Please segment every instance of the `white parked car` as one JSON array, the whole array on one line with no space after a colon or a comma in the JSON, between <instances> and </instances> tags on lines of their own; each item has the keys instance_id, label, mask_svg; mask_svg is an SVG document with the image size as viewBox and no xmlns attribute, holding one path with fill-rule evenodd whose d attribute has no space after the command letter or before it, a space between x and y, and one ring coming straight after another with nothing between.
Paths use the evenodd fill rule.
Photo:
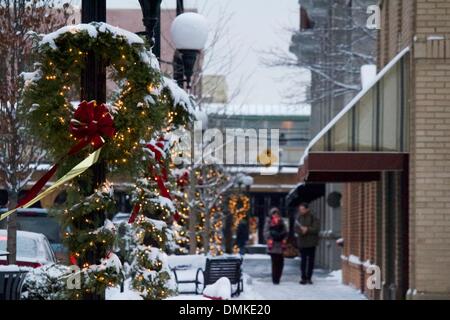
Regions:
<instances>
[{"instance_id":1,"label":"white parked car","mask_svg":"<svg viewBox=\"0 0 450 320\"><path fill-rule=\"evenodd\" d=\"M45 235L37 233L22 231L17 231L17 256L16 254L17 265L36 268L46 264L56 263L57 261L55 255L49 242ZM0 251L6 251L7 239L7 230L0 230ZM7 265L7 260L6 256L0 256L0 265Z\"/></svg>"}]
</instances>

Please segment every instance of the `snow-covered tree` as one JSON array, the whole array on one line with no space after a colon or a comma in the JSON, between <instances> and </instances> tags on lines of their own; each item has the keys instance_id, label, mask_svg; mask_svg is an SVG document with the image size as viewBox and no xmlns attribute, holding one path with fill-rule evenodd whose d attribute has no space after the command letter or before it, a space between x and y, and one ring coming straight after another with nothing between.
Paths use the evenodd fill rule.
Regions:
<instances>
[{"instance_id":1,"label":"snow-covered tree","mask_svg":"<svg viewBox=\"0 0 450 320\"><path fill-rule=\"evenodd\" d=\"M29 135L25 130L27 123L23 116L26 111L21 103L20 92L23 81L27 82L30 74L23 74L33 62L33 57L31 40L33 33L38 32L46 33L67 24L72 12L68 2L62 5L61 1L49 0L0 0L0 121L0 186L6 187L9 201L8 208L13 208L17 205L19 192L23 189L32 178L33 174L44 159L45 153L40 148L35 136ZM7 249L10 253L9 258L9 263L15 263L16 257L16 219L14 214L8 217L8 242Z\"/></svg>"},{"instance_id":2,"label":"snow-covered tree","mask_svg":"<svg viewBox=\"0 0 450 320\"><path fill-rule=\"evenodd\" d=\"M163 299L174 293L175 286L167 260L167 253L174 252L175 246L172 230L169 226L177 210L172 202L168 187L168 142L162 139L152 141L146 146L147 158L145 162L149 165L143 170L142 177L138 179L135 190L132 195L132 202L135 208L132 216L135 239L137 245L131 254L131 261L128 273L132 279L131 284L132 288L140 293L144 299L152 300Z\"/></svg>"},{"instance_id":3,"label":"snow-covered tree","mask_svg":"<svg viewBox=\"0 0 450 320\"><path fill-rule=\"evenodd\" d=\"M212 163L210 164L202 164L195 167L192 173L195 177L196 184L194 198L191 202L191 210L195 210L197 217L197 238L202 241L201 248L204 253L210 253L215 255L219 255L223 253L223 238L222 231L224 215L223 212L223 200L224 196L233 186L233 179L231 175L227 173L223 166Z\"/></svg>"},{"instance_id":4,"label":"snow-covered tree","mask_svg":"<svg viewBox=\"0 0 450 320\"><path fill-rule=\"evenodd\" d=\"M189 239L188 234L189 212L189 194L187 188L189 184L189 170L183 167L182 163L177 164L182 168L175 168L171 170L172 179L173 181L170 190L174 205L176 206L178 219L174 220L171 227L173 231L176 248L175 249L176 254L180 255L189 253Z\"/></svg>"}]
</instances>

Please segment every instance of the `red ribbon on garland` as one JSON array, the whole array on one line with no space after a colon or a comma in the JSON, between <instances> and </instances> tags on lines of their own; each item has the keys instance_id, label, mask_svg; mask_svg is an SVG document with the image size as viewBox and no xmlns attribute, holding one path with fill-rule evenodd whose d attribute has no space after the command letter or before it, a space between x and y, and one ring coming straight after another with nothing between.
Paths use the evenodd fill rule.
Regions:
<instances>
[{"instance_id":1,"label":"red ribbon on garland","mask_svg":"<svg viewBox=\"0 0 450 320\"><path fill-rule=\"evenodd\" d=\"M189 173L190 172L186 171L177 179L177 185L180 187L186 187L189 182Z\"/></svg>"},{"instance_id":2,"label":"red ribbon on garland","mask_svg":"<svg viewBox=\"0 0 450 320\"><path fill-rule=\"evenodd\" d=\"M157 142L148 144L144 147L151 151L154 155L155 160L159 165L161 173L160 176L152 165L150 165L149 172L155 176L155 180L157 183L161 196L172 200L172 198L169 191L165 185L168 179L167 169L164 162L165 155L164 152L165 145L165 141L163 137L160 137ZM141 204L136 204L133 209L130 217L128 223L134 223L141 208ZM178 221L180 217L177 211L174 215L174 220Z\"/></svg>"},{"instance_id":3,"label":"red ribbon on garland","mask_svg":"<svg viewBox=\"0 0 450 320\"><path fill-rule=\"evenodd\" d=\"M80 141L70 149L68 153L59 160L45 175L41 177L27 193L25 197L19 201L17 208L18 208L26 204L35 198L45 185L52 177L56 172L61 162L68 156L74 155L79 152L91 143L94 150L97 150L103 146L105 142L104 137L112 138L116 131L114 125L113 118L105 104L97 105L96 101L87 102L83 100L80 104L74 114L74 116L70 123L70 132Z\"/></svg>"}]
</instances>

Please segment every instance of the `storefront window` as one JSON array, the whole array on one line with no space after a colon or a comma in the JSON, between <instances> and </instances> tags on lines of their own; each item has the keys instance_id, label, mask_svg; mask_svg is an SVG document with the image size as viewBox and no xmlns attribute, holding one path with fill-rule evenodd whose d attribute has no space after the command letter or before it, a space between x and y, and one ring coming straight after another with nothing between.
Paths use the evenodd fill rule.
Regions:
<instances>
[{"instance_id":1,"label":"storefront window","mask_svg":"<svg viewBox=\"0 0 450 320\"><path fill-rule=\"evenodd\" d=\"M383 78L352 105L347 106L347 111L337 119L332 127L326 132L321 133L320 138L315 142L310 151L316 152L408 152L407 144L408 118L408 107L406 98L408 85L408 61L407 56L402 58L385 74Z\"/></svg>"}]
</instances>

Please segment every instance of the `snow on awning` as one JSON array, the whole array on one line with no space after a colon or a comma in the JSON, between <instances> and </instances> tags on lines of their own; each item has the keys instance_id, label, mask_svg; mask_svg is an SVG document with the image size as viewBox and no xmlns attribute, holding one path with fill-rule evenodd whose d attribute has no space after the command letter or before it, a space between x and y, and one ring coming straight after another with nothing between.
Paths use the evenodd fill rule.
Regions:
<instances>
[{"instance_id":1,"label":"snow on awning","mask_svg":"<svg viewBox=\"0 0 450 320\"><path fill-rule=\"evenodd\" d=\"M406 48L402 51L373 79L372 83L364 88L310 143L301 159L299 175L301 181L305 181L310 175L312 167L320 173L318 181L325 182L354 181L346 172L361 172L355 180L362 181L377 179L380 171L402 169L403 160L388 154L404 154L408 152L408 109L409 67L408 60L410 49ZM334 177L330 176L325 172L334 172ZM389 163L385 170L382 164ZM380 157L380 153L387 154ZM379 156L373 161L375 155ZM377 161L383 161L379 165ZM371 172L365 175L364 172ZM313 158L316 162L312 163Z\"/></svg>"}]
</instances>

